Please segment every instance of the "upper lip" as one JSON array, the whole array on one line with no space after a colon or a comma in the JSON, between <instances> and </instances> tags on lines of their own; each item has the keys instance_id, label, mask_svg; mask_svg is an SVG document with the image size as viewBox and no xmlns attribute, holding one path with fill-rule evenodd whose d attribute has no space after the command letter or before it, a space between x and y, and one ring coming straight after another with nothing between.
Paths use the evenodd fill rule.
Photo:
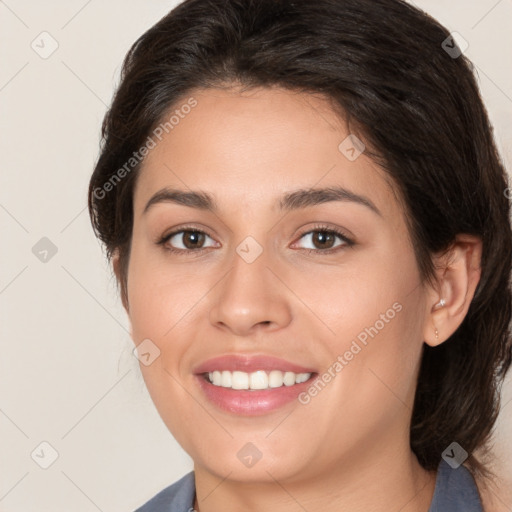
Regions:
<instances>
[{"instance_id":1,"label":"upper lip","mask_svg":"<svg viewBox=\"0 0 512 512\"><path fill-rule=\"evenodd\" d=\"M270 371L275 370L288 371L296 373L316 373L313 369L279 358L273 356L265 355L229 354L212 358L200 363L193 369L193 373L200 374L212 372L217 370L236 371L241 371L249 373L260 370Z\"/></svg>"}]
</instances>

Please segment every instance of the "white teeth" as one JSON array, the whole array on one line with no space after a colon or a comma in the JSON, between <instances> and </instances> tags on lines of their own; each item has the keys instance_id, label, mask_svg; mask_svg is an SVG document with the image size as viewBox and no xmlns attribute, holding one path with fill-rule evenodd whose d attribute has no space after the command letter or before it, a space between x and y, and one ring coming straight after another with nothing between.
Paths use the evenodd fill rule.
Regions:
<instances>
[{"instance_id":1,"label":"white teeth","mask_svg":"<svg viewBox=\"0 0 512 512\"><path fill-rule=\"evenodd\" d=\"M212 383L213 383L218 386L220 386L222 377L221 376L221 372L217 371L214 371L212 377Z\"/></svg>"},{"instance_id":2,"label":"white teeth","mask_svg":"<svg viewBox=\"0 0 512 512\"><path fill-rule=\"evenodd\" d=\"M242 390L247 389L249 389L249 374L242 372L238 371L234 371L233 373L232 371L232 389Z\"/></svg>"},{"instance_id":3,"label":"white teeth","mask_svg":"<svg viewBox=\"0 0 512 512\"><path fill-rule=\"evenodd\" d=\"M283 377L283 382L285 386L290 386L295 384L295 374L292 372L285 372L284 376Z\"/></svg>"},{"instance_id":4,"label":"white teeth","mask_svg":"<svg viewBox=\"0 0 512 512\"><path fill-rule=\"evenodd\" d=\"M311 375L312 374L306 373L301 373L296 376L295 383L297 384L302 383L308 380Z\"/></svg>"},{"instance_id":5,"label":"white teeth","mask_svg":"<svg viewBox=\"0 0 512 512\"><path fill-rule=\"evenodd\" d=\"M268 375L263 371L257 371L250 374L249 379L249 385L250 389L267 389L269 380Z\"/></svg>"},{"instance_id":6,"label":"white teeth","mask_svg":"<svg viewBox=\"0 0 512 512\"><path fill-rule=\"evenodd\" d=\"M274 370L270 372L269 377L269 386L270 388L274 388L281 387L283 384L283 373L278 370Z\"/></svg>"},{"instance_id":7,"label":"white teeth","mask_svg":"<svg viewBox=\"0 0 512 512\"><path fill-rule=\"evenodd\" d=\"M221 383L222 387L231 387L232 383L232 377L231 372L227 371L223 371L222 374L222 378Z\"/></svg>"},{"instance_id":8,"label":"white teeth","mask_svg":"<svg viewBox=\"0 0 512 512\"><path fill-rule=\"evenodd\" d=\"M240 371L218 371L208 372L208 379L213 385L240 390L262 390L284 386L290 386L305 382L311 377L312 373L304 373L284 372L277 370L273 370L268 373L263 370L248 373Z\"/></svg>"}]
</instances>

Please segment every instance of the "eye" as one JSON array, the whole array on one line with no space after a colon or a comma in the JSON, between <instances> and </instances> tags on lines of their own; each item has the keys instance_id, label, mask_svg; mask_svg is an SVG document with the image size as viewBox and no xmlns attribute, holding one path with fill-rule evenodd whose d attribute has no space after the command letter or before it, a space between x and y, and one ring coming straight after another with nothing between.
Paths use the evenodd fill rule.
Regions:
<instances>
[{"instance_id":1,"label":"eye","mask_svg":"<svg viewBox=\"0 0 512 512\"><path fill-rule=\"evenodd\" d=\"M304 250L309 253L327 253L336 252L342 248L345 247L354 245L354 242L345 235L345 234L338 230L324 226L316 226L315 228L301 235L300 239L304 239L308 241L312 247L306 247ZM336 245L336 238L341 241Z\"/></svg>"},{"instance_id":2,"label":"eye","mask_svg":"<svg viewBox=\"0 0 512 512\"><path fill-rule=\"evenodd\" d=\"M160 245L165 245L165 248L171 252L180 253L192 253L190 252L198 253L210 247L216 246L214 244L209 246L204 246L205 240L207 238L213 240L208 234L203 231L195 229L185 229L181 229L165 235L156 243Z\"/></svg>"}]
</instances>

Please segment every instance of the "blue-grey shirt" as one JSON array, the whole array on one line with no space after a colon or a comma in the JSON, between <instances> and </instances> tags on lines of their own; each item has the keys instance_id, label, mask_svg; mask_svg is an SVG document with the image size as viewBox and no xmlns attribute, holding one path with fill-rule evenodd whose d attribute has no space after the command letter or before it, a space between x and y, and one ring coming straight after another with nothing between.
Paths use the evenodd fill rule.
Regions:
<instances>
[{"instance_id":1,"label":"blue-grey shirt","mask_svg":"<svg viewBox=\"0 0 512 512\"><path fill-rule=\"evenodd\" d=\"M434 493L429 512L483 512L481 501L474 479L468 470L463 466L453 469L442 459L439 465ZM194 511L195 491L194 471L192 471L173 484L164 489L134 512L190 512Z\"/></svg>"}]
</instances>

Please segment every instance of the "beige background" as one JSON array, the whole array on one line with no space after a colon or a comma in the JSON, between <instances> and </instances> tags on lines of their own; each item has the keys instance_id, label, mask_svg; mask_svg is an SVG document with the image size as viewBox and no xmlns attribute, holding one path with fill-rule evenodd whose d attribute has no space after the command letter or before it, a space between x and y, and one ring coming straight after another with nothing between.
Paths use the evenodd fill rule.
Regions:
<instances>
[{"instance_id":1,"label":"beige background","mask_svg":"<svg viewBox=\"0 0 512 512\"><path fill-rule=\"evenodd\" d=\"M0 370L0 511L99 511L128 512L192 469L192 463L164 427L146 391L132 349L127 320L116 294L115 284L91 228L85 206L88 180L97 156L101 121L118 79L121 61L132 42L178 3L173 1L114 0L32 1L0 0L0 92L1 146L0 221L3 247L0 266L1 347ZM512 0L416 0L417 4L468 40L467 54L478 67L481 89L493 123L499 148L509 169L512 161ZM496 453L503 461L498 470L512 484L512 380L508 378L496 439ZM58 248L56 254L43 263L31 252L34 245L45 236ZM40 53L52 49L50 36L37 36L46 30L58 44L58 49L45 60L31 46L32 40ZM37 465L51 462L51 449L39 444L46 440L59 455L47 470ZM512 510L512 496L499 495L504 510Z\"/></svg>"}]
</instances>

